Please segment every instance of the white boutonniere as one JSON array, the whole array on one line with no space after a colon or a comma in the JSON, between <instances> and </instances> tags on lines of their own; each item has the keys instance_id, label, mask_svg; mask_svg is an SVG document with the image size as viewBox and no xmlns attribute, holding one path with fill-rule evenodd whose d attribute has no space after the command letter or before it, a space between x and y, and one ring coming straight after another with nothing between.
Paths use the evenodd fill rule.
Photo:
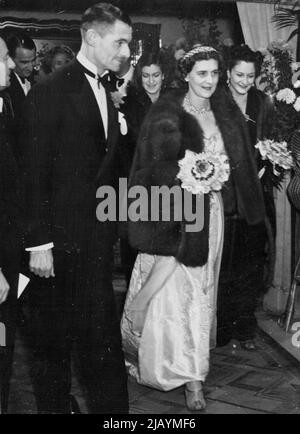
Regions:
<instances>
[{"instance_id":1,"label":"white boutonniere","mask_svg":"<svg viewBox=\"0 0 300 434\"><path fill-rule=\"evenodd\" d=\"M120 131L122 135L126 135L128 131L127 123L125 117L123 113L119 112L118 113L118 121L120 125Z\"/></svg>"},{"instance_id":2,"label":"white boutonniere","mask_svg":"<svg viewBox=\"0 0 300 434\"><path fill-rule=\"evenodd\" d=\"M111 98L114 104L114 105L117 109L120 108L121 105L124 104L124 99L123 101L124 96L118 91L114 91L116 92L111 92Z\"/></svg>"},{"instance_id":3,"label":"white boutonniere","mask_svg":"<svg viewBox=\"0 0 300 434\"><path fill-rule=\"evenodd\" d=\"M0 97L0 113L4 112L3 111L3 99L4 98Z\"/></svg>"}]
</instances>

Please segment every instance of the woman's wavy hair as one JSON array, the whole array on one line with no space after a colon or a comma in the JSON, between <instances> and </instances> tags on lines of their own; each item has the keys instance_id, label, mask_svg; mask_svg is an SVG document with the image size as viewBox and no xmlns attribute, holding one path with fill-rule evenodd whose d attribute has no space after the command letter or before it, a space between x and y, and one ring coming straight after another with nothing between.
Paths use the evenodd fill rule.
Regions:
<instances>
[{"instance_id":1,"label":"woman's wavy hair","mask_svg":"<svg viewBox=\"0 0 300 434\"><path fill-rule=\"evenodd\" d=\"M221 76L224 71L224 63L223 58L221 54L218 50L211 46L206 46L199 44L195 44L191 49L187 51L185 55L178 61L178 68L181 74L183 79L191 72L196 62L200 61L213 59L217 61Z\"/></svg>"},{"instance_id":2,"label":"woman's wavy hair","mask_svg":"<svg viewBox=\"0 0 300 434\"><path fill-rule=\"evenodd\" d=\"M55 46L50 49L41 61L41 66L45 73L48 74L52 72L52 64L54 57L58 54L65 54L68 60L70 61L74 59L75 55L72 49L68 46L64 45L59 45L61 46Z\"/></svg>"},{"instance_id":3,"label":"woman's wavy hair","mask_svg":"<svg viewBox=\"0 0 300 434\"><path fill-rule=\"evenodd\" d=\"M232 46L227 50L226 57L226 69L230 71L239 63L242 61L249 63L253 63L255 68L255 73L256 77L260 75L261 67L263 62L263 58L262 54L258 51L254 51L250 49L248 45L242 44L244 45L238 45Z\"/></svg>"},{"instance_id":4,"label":"woman's wavy hair","mask_svg":"<svg viewBox=\"0 0 300 434\"><path fill-rule=\"evenodd\" d=\"M138 91L140 91L143 89L142 82L142 69L146 66L156 65L160 67L162 74L165 75L165 69L164 58L163 54L159 51L155 52L144 52L138 61L134 71L132 83L133 87Z\"/></svg>"},{"instance_id":5,"label":"woman's wavy hair","mask_svg":"<svg viewBox=\"0 0 300 434\"><path fill-rule=\"evenodd\" d=\"M68 46L64 45L59 45L61 46L54 46L49 52L49 57L55 58L54 57L55 55L60 54L65 54L69 61L73 60L75 56L75 55L72 49Z\"/></svg>"}]
</instances>

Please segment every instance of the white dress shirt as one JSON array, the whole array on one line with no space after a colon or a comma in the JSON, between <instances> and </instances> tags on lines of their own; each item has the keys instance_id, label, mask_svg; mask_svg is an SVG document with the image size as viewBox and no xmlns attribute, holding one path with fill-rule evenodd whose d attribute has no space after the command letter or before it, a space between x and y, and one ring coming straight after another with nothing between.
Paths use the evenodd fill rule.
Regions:
<instances>
[{"instance_id":1,"label":"white dress shirt","mask_svg":"<svg viewBox=\"0 0 300 434\"><path fill-rule=\"evenodd\" d=\"M89 82L95 96L100 111L103 124L105 133L105 136L107 139L108 123L107 98L105 89L101 83L98 87L97 75L98 75L97 67L85 57L81 51L77 54L77 61L83 65L83 66L94 74L95 74L95 77L85 74L86 77ZM103 75L105 75L106 71L105 72Z\"/></svg>"},{"instance_id":2,"label":"white dress shirt","mask_svg":"<svg viewBox=\"0 0 300 434\"><path fill-rule=\"evenodd\" d=\"M25 83L23 83L18 74L14 72L15 75L22 88L25 95L26 97L28 93L31 88L31 84L25 77Z\"/></svg>"}]
</instances>

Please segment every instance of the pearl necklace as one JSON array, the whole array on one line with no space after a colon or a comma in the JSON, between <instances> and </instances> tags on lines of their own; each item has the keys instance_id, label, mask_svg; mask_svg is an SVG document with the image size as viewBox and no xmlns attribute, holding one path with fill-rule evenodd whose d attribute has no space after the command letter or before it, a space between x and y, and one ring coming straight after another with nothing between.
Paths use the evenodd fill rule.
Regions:
<instances>
[{"instance_id":1,"label":"pearl necklace","mask_svg":"<svg viewBox=\"0 0 300 434\"><path fill-rule=\"evenodd\" d=\"M211 108L209 103L207 106L208 107L199 108L195 107L191 102L189 97L186 95L183 102L183 106L187 112L192 113L190 114L202 115L211 111Z\"/></svg>"}]
</instances>

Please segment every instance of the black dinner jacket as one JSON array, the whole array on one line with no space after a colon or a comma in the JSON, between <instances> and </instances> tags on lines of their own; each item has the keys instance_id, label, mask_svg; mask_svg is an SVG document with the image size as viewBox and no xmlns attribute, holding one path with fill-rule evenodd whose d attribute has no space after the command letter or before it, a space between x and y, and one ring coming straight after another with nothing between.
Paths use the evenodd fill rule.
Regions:
<instances>
[{"instance_id":1,"label":"black dinner jacket","mask_svg":"<svg viewBox=\"0 0 300 434\"><path fill-rule=\"evenodd\" d=\"M18 269L21 247L23 229L23 215L24 211L21 184L19 181L19 172L6 128L5 118L0 113L0 267L11 286L13 286L12 277L15 277Z\"/></svg>"},{"instance_id":2,"label":"black dinner jacket","mask_svg":"<svg viewBox=\"0 0 300 434\"><path fill-rule=\"evenodd\" d=\"M15 119L20 120L22 112L22 107L26 97L24 92L14 72L11 72L10 77L10 85L7 89L7 91L10 95L14 111L14 113Z\"/></svg>"},{"instance_id":3,"label":"black dinner jacket","mask_svg":"<svg viewBox=\"0 0 300 434\"><path fill-rule=\"evenodd\" d=\"M88 248L98 239L107 235L108 227L98 222L96 218L97 201L96 196L97 188L103 185L116 185L118 177L118 144L119 131L118 114L107 91L108 119L108 136L106 140L100 112L92 89L79 62L75 60L64 68L32 88L25 103L23 114L24 129L20 137L24 144L24 159L23 174L27 195L28 221L27 244L31 246L39 245L53 241L56 247L65 250Z\"/></svg>"},{"instance_id":4,"label":"black dinner jacket","mask_svg":"<svg viewBox=\"0 0 300 434\"><path fill-rule=\"evenodd\" d=\"M6 90L10 97L12 108L12 116L9 122L8 126L12 141L12 145L17 159L19 161L21 157L22 153L22 142L19 143L18 140L19 135L23 128L21 124L22 120L22 111L26 96L14 72L11 72L10 77L10 86Z\"/></svg>"}]
</instances>

